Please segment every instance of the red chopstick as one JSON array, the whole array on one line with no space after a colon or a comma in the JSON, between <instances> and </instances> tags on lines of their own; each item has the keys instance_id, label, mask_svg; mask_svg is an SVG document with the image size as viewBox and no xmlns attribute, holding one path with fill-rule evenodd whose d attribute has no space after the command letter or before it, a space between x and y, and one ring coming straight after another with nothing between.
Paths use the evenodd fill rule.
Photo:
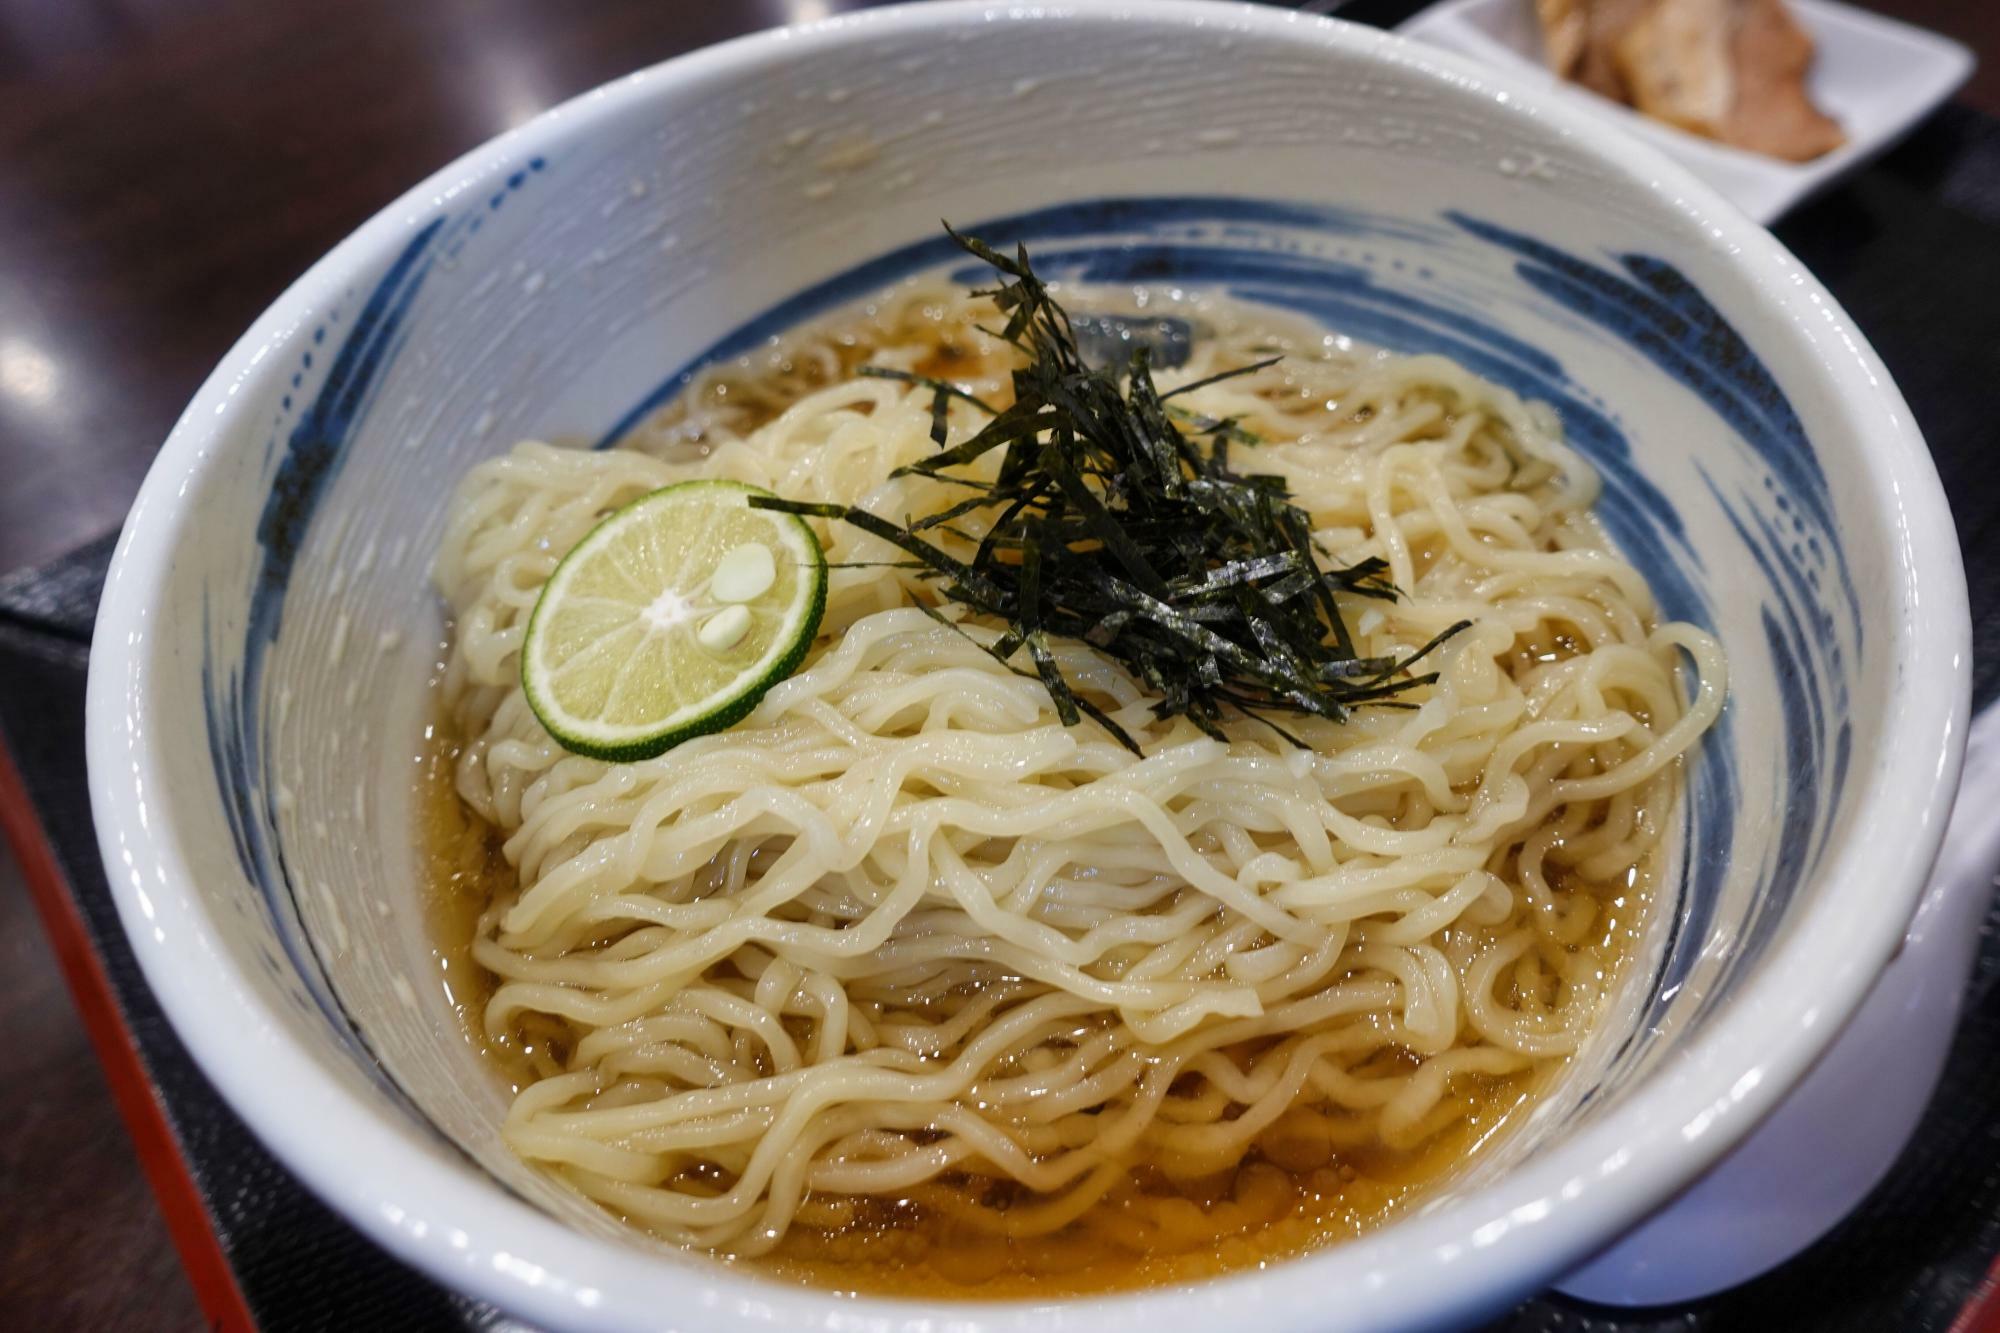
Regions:
<instances>
[{"instance_id":1,"label":"red chopstick","mask_svg":"<svg viewBox=\"0 0 2000 1333\"><path fill-rule=\"evenodd\" d=\"M180 1152L178 1142L145 1069L61 869L10 754L0 742L0 826L21 867L44 928L108 1082L117 1107L154 1194L197 1299L212 1328L223 1333L255 1333L256 1324L213 1229L207 1208Z\"/></svg>"}]
</instances>

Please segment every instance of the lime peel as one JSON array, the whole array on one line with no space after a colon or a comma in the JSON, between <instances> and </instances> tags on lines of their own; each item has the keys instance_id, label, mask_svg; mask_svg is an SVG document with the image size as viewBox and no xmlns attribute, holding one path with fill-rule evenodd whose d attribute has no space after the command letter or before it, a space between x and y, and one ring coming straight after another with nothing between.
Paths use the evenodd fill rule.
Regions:
<instances>
[{"instance_id":1,"label":"lime peel","mask_svg":"<svg viewBox=\"0 0 2000 1333\"><path fill-rule=\"evenodd\" d=\"M521 677L529 705L554 739L573 752L616 762L650 758L688 739L724 729L744 717L772 686L797 669L814 639L826 604L826 564L816 536L801 517L749 505L750 498L770 493L732 480L700 480L670 486L644 495L604 519L557 565L531 612L522 650Z\"/></svg>"}]
</instances>

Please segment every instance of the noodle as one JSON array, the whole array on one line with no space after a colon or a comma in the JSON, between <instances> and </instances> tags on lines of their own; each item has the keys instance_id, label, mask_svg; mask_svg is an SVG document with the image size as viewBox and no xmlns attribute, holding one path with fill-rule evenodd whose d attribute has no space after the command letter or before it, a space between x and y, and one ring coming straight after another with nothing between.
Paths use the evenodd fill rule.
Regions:
<instances>
[{"instance_id":1,"label":"noodle","mask_svg":"<svg viewBox=\"0 0 2000 1333\"><path fill-rule=\"evenodd\" d=\"M480 1018L488 1037L532 1051L503 1133L513 1150L640 1227L683 1244L755 1256L904 1207L993 1238L1059 1237L1119 1199L1133 1249L1171 1231L1211 1237L1280 1209L1284 1174L1353 1153L1415 1150L1466 1125L1480 1087L1531 1075L1574 1051L1605 999L1607 900L1635 885L1666 837L1680 764L1722 706L1725 663L1715 640L1687 624L1659 624L1645 579L1609 547L1589 514L1598 483L1545 406L1523 402L1443 358L1364 355L1256 312L1221 305L1166 388L1283 351L1281 362L1175 400L1259 435L1237 466L1282 475L1333 563L1382 556L1404 598L1343 605L1364 656L1404 655L1461 618L1475 623L1440 651L1436 684L1341 724L1302 718L1299 751L1247 719L1217 742L1184 720L1157 721L1142 686L1081 642L1055 644L1061 670L1142 744L1140 759L1090 723L1064 728L1040 682L1014 674L914 605L937 598L890 546L845 524L815 521L831 567L825 620L807 663L736 726L639 763L613 765L565 752L538 723L518 680L527 615L558 561L608 511L673 481L712 475L897 517L935 512L959 497L946 480L888 474L933 450L928 390L851 373L861 361L950 377L1004 401L1009 352L972 329L991 307L913 285L838 323L793 336L748 365L705 372L633 447L595 454L528 443L473 470L455 503L436 574L456 623L444 694L463 746L457 792L500 837L513 875L479 915L472 957L498 980ZM1173 1195L1235 1170L1228 1218ZM976 428L976 409L953 404L952 439ZM942 606L982 643L999 633Z\"/></svg>"}]
</instances>

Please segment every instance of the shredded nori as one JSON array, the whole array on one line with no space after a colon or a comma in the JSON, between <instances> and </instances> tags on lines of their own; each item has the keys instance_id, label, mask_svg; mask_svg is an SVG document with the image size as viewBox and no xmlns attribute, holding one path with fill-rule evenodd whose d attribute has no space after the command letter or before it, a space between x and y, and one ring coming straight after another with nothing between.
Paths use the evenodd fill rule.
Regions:
<instances>
[{"instance_id":1,"label":"shredded nori","mask_svg":"<svg viewBox=\"0 0 2000 1333\"><path fill-rule=\"evenodd\" d=\"M944 596L1007 626L988 651L1017 674L1039 678L1066 726L1088 716L1136 754L1141 749L1128 732L1075 690L1054 657L1052 637L1082 639L1129 670L1157 696L1150 707L1158 717L1184 716L1212 737L1233 714L1257 720L1294 745L1302 745L1272 714L1308 714L1341 721L1358 705L1412 706L1398 697L1437 678L1409 669L1470 622L1460 622L1402 658L1359 657L1335 594L1392 600L1399 595L1379 557L1336 569L1320 569L1307 513L1291 503L1281 478L1233 471L1228 446L1258 442L1233 419L1211 420L1167 401L1180 393L1272 364L1263 360L1160 394L1152 379L1149 346L1136 340L1123 367L1092 368L1081 355L1069 318L1031 267L1025 245L1011 257L946 226L956 243L1000 273L1002 284L986 291L1007 320L996 336L1022 351L1027 363L1013 372L1014 403L1000 411L946 381L871 366L861 372L930 388L936 454L900 470L964 484L972 494L941 512L899 524L858 508L755 497L755 506L843 520L899 547ZM921 534L982 510L995 516L969 562L952 556ZM972 403L990 417L974 436L946 448L946 412L953 397ZM1005 452L992 482L949 472L997 449Z\"/></svg>"}]
</instances>

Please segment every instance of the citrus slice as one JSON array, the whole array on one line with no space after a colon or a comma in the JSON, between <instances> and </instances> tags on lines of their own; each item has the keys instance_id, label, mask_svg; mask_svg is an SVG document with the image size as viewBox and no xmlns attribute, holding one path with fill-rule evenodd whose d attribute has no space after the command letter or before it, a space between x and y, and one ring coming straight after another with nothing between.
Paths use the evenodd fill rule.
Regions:
<instances>
[{"instance_id":1,"label":"citrus slice","mask_svg":"<svg viewBox=\"0 0 2000 1333\"><path fill-rule=\"evenodd\" d=\"M669 486L638 499L604 519L563 559L543 589L530 618L523 647L522 680L529 704L553 737L573 752L618 762L652 757L689 738L725 729L747 714L770 687L797 669L815 635L826 603L826 565L812 529L798 516L749 507L750 497L769 493L735 481L703 480Z\"/></svg>"}]
</instances>

